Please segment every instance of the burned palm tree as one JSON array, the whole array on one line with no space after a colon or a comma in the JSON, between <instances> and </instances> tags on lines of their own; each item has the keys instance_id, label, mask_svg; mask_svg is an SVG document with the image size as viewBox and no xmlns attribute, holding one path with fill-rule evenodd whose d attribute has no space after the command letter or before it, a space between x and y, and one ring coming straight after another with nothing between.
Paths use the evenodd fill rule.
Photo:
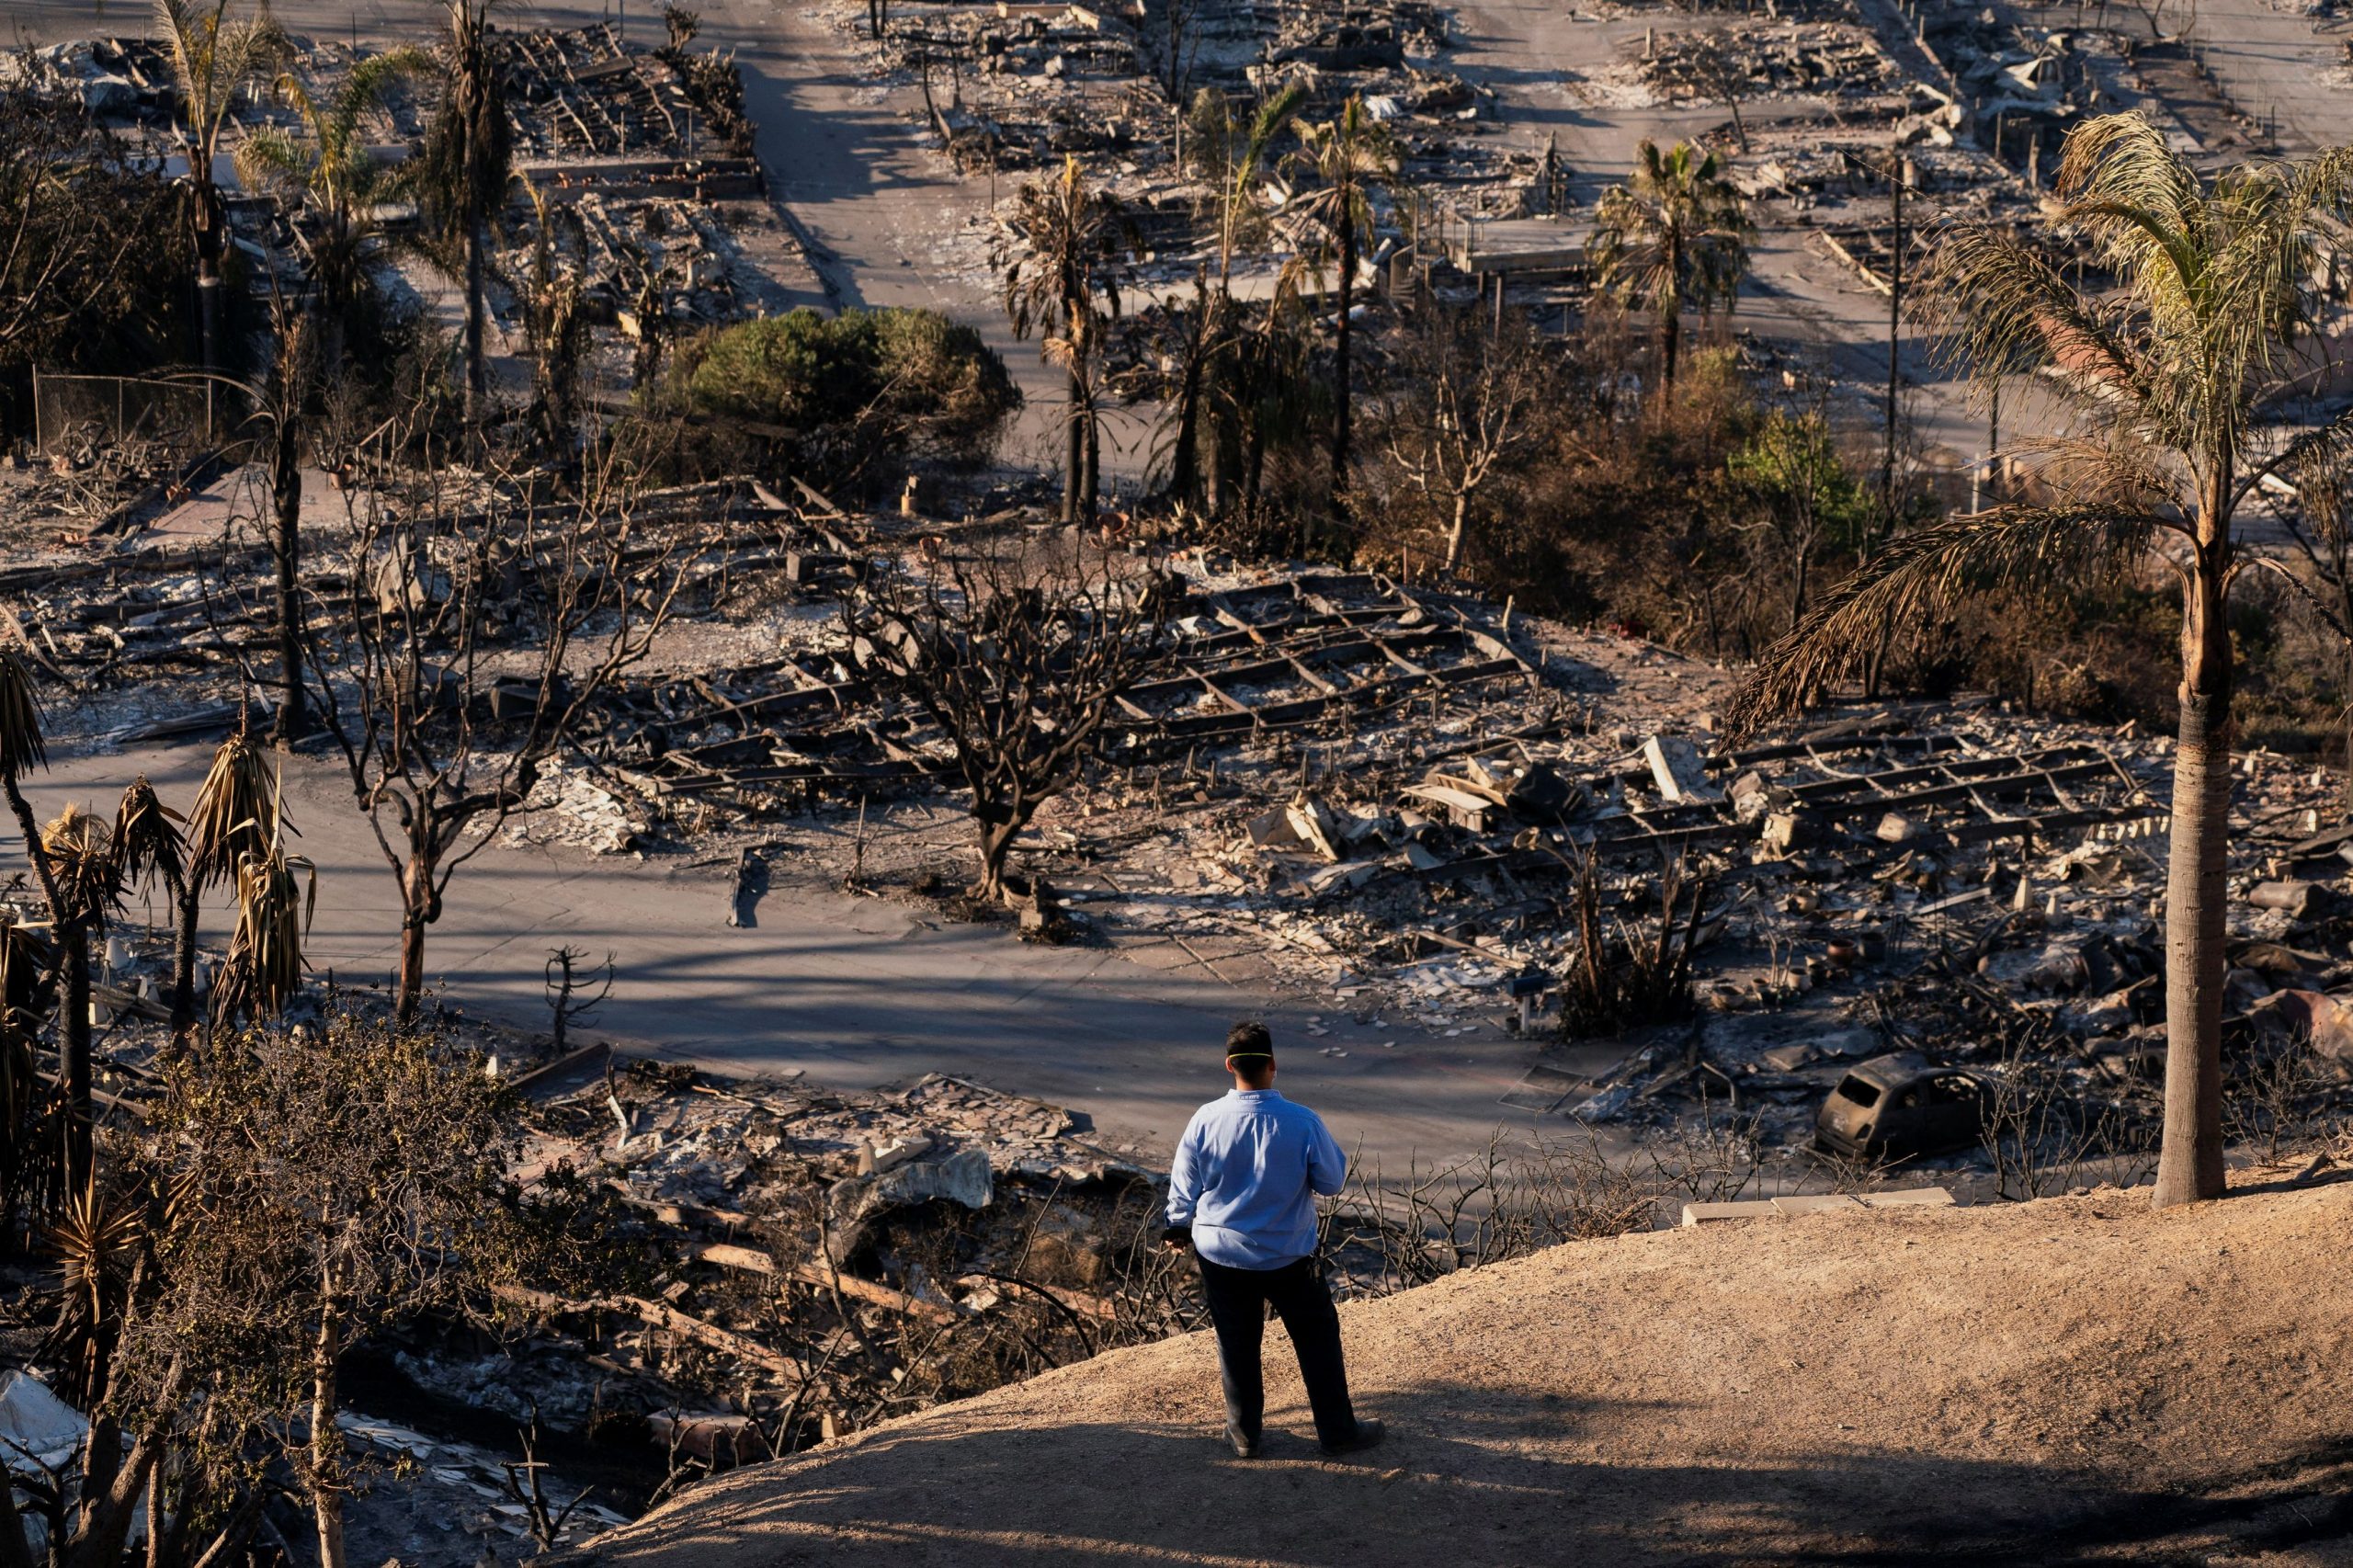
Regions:
<instances>
[{"instance_id":1,"label":"burned palm tree","mask_svg":"<svg viewBox=\"0 0 2353 1568\"><path fill-rule=\"evenodd\" d=\"M1070 402L1065 432L1065 485L1063 519L1067 526L1092 521L1097 495L1098 432L1094 366L1106 329L1120 312L1120 295L1106 264L1121 250L1128 222L1115 197L1086 186L1076 157L1068 158L1060 176L1048 184L1023 186L1013 227L1028 240L1028 253L1006 265L1003 301L1017 338L1027 338L1034 328L1044 327L1043 358L1067 375Z\"/></svg>"},{"instance_id":2,"label":"burned palm tree","mask_svg":"<svg viewBox=\"0 0 2353 1568\"><path fill-rule=\"evenodd\" d=\"M359 60L333 89L317 97L290 72L278 75L275 92L296 111L303 130L300 137L274 125L258 128L240 143L233 158L241 180L298 200L315 215L319 231L310 248L325 324L325 352L331 364L341 353L342 335L364 290L363 252L374 231L373 210L390 195L392 173L371 157L364 132L367 115L383 105L396 85L430 70L430 56L411 47Z\"/></svg>"},{"instance_id":3,"label":"burned palm tree","mask_svg":"<svg viewBox=\"0 0 2353 1568\"><path fill-rule=\"evenodd\" d=\"M65 1101L64 1172L67 1192L79 1192L88 1187L93 1171L92 1060L93 1006L91 943L120 903L123 890L122 867L109 823L71 804L41 830L40 844L57 891L59 917L54 934L63 982L60 996L61 1082Z\"/></svg>"},{"instance_id":4,"label":"burned palm tree","mask_svg":"<svg viewBox=\"0 0 2353 1568\"><path fill-rule=\"evenodd\" d=\"M1215 383L1241 341L1225 324L1232 312L1232 272L1236 245L1258 211L1257 187L1279 134L1294 120L1307 96L1305 85L1294 81L1260 104L1245 129L1235 124L1222 94L1204 88L1192 117L1198 132L1209 142L1216 181L1218 254L1214 291L1197 278L1198 295L1172 427L1173 441L1169 485L1181 494L1200 493L1215 510L1223 487L1215 477L1219 445L1211 439L1210 476L1203 476L1200 457L1205 414Z\"/></svg>"},{"instance_id":5,"label":"burned palm tree","mask_svg":"<svg viewBox=\"0 0 2353 1568\"><path fill-rule=\"evenodd\" d=\"M39 851L40 837L30 804L22 792L21 782L28 772L47 766L39 698L29 666L16 648L0 646L0 785L27 844L27 850L53 917L59 902L49 868Z\"/></svg>"},{"instance_id":6,"label":"burned palm tree","mask_svg":"<svg viewBox=\"0 0 2353 1568\"><path fill-rule=\"evenodd\" d=\"M1398 156L1393 141L1381 123L1370 117L1360 95L1350 97L1336 118L1321 123L1302 122L1299 127L1303 145L1292 161L1293 167L1314 182L1294 210L1321 236L1317 251L1333 263L1336 276L1336 308L1329 510L1335 522L1347 521L1352 418L1352 311L1359 253L1374 224L1370 194L1397 173Z\"/></svg>"},{"instance_id":7,"label":"burned palm tree","mask_svg":"<svg viewBox=\"0 0 2353 1568\"><path fill-rule=\"evenodd\" d=\"M272 307L277 345L267 374L253 381L210 375L198 379L232 390L247 409L233 450L263 470L269 487L270 526L265 537L274 563L280 697L276 731L281 741L300 739L310 724L303 677L301 573L302 464L317 445L320 418L319 381L324 362L313 313L281 300Z\"/></svg>"},{"instance_id":8,"label":"burned palm tree","mask_svg":"<svg viewBox=\"0 0 2353 1568\"><path fill-rule=\"evenodd\" d=\"M186 834L187 858L179 891L171 1013L175 1039L185 1039L198 1022L194 982L198 928L202 895L208 889L234 884L242 863L263 853L290 827L283 820L278 785L267 757L243 727L221 743L197 795Z\"/></svg>"},{"instance_id":9,"label":"burned palm tree","mask_svg":"<svg viewBox=\"0 0 2353 1568\"><path fill-rule=\"evenodd\" d=\"M449 0L449 36L445 47L443 100L429 127L415 180L438 247L435 254L441 266L461 279L467 306L464 335L465 415L472 426L485 415L488 392L486 348L486 293L491 231L504 210L512 176L511 131L504 97L502 53L488 20L490 0Z\"/></svg>"},{"instance_id":10,"label":"burned palm tree","mask_svg":"<svg viewBox=\"0 0 2353 1568\"><path fill-rule=\"evenodd\" d=\"M1266 548L1275 544L1258 527L1266 518L1261 503L1269 456L1284 452L1305 453L1328 431L1334 392L1316 372L1313 325L1302 296L1306 268L1296 257L1279 271L1269 298L1249 314L1208 390L1210 420L1221 448L1231 446L1234 468L1231 483L1243 516ZM1292 539L1280 548L1292 549L1301 541ZM1218 460L1222 488L1224 455Z\"/></svg>"},{"instance_id":11,"label":"burned palm tree","mask_svg":"<svg viewBox=\"0 0 2353 1568\"><path fill-rule=\"evenodd\" d=\"M302 738L309 727L303 665L303 605L301 596L301 467L313 427L312 393L317 369L308 317L288 314L279 320L278 349L269 379L255 389L248 423L256 433L269 480L272 515L269 547L275 569L280 697L276 730L281 744Z\"/></svg>"},{"instance_id":12,"label":"burned palm tree","mask_svg":"<svg viewBox=\"0 0 2353 1568\"><path fill-rule=\"evenodd\" d=\"M302 945L315 902L316 869L305 858L287 856L282 843L274 839L263 848L241 855L236 875L237 917L214 998L214 1021L223 1025L243 1017L257 1019L280 1014L300 988L303 966Z\"/></svg>"},{"instance_id":13,"label":"burned palm tree","mask_svg":"<svg viewBox=\"0 0 2353 1568\"><path fill-rule=\"evenodd\" d=\"M1959 227L1942 237L1931 258L1927 294L1947 343L1986 396L2003 375L2046 370L2045 386L2072 403L2080 433L2043 442L2040 479L2057 501L1961 515L1898 539L1820 603L1762 659L1734 704L1732 727L1744 732L1794 709L1877 649L1883 627L1911 625L1938 606L1975 592L2125 576L2143 568L2172 574L2181 595L2181 674L2167 898L2165 1113L2155 1200L2159 1207L2220 1196L2224 1188L2221 1042L2233 678L2227 595L2244 568L2285 569L2236 545L2236 515L2268 478L2340 468L2353 452L2353 414L2293 435L2263 421L2268 408L2307 389L2315 359L2302 335L2317 303L2315 256L2326 233L2353 211L2353 149L2200 175L2145 118L2122 114L2088 120L2068 138L2057 182L2061 222L2084 236L2120 286L2112 294L2087 295L2040 253L1996 227Z\"/></svg>"},{"instance_id":14,"label":"burned palm tree","mask_svg":"<svg viewBox=\"0 0 2353 1568\"><path fill-rule=\"evenodd\" d=\"M126 790L119 805L111 834L119 861L122 884L127 891L147 883L160 884L175 901L186 883L186 847L180 826L182 818L161 801L145 776L142 773Z\"/></svg>"},{"instance_id":15,"label":"burned palm tree","mask_svg":"<svg viewBox=\"0 0 2353 1568\"><path fill-rule=\"evenodd\" d=\"M208 370L221 368L222 264L228 247L226 214L213 174L224 125L237 98L277 56L283 40L266 8L243 17L232 15L231 0L156 0L156 16L179 87L173 126L187 169L189 224L195 245L202 363Z\"/></svg>"},{"instance_id":16,"label":"burned palm tree","mask_svg":"<svg viewBox=\"0 0 2353 1568\"><path fill-rule=\"evenodd\" d=\"M11 919L0 918L0 1246L13 1244L20 1216L39 1187L54 1183L56 1141L44 1126L55 1100L38 1069L36 1044L54 994L49 983L53 949L38 933Z\"/></svg>"},{"instance_id":17,"label":"burned palm tree","mask_svg":"<svg viewBox=\"0 0 2353 1568\"><path fill-rule=\"evenodd\" d=\"M1660 336L1662 387L1672 392L1678 364L1683 312L1695 307L1704 314L1734 303L1755 232L1738 191L1728 180L1716 153L1687 141L1664 153L1646 138L1638 144L1638 162L1628 180L1602 196L1587 253L1599 288L1626 303L1654 312Z\"/></svg>"}]
</instances>

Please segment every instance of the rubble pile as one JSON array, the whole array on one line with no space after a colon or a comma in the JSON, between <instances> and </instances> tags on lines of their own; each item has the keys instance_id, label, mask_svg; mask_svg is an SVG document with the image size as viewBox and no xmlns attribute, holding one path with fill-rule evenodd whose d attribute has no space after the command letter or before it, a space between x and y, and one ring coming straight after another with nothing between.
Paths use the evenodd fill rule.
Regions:
<instances>
[{"instance_id":1,"label":"rubble pile","mask_svg":"<svg viewBox=\"0 0 2353 1568\"><path fill-rule=\"evenodd\" d=\"M1720 99L1731 82L1750 95L1802 93L1842 97L1867 97L1884 91L1896 78L1896 70L1868 29L1849 24L1827 23L1800 26L1745 26L1719 33L1677 35L1651 50L1637 64L1638 78L1662 98L1676 102Z\"/></svg>"},{"instance_id":2,"label":"rubble pile","mask_svg":"<svg viewBox=\"0 0 2353 1568\"><path fill-rule=\"evenodd\" d=\"M2168 740L2043 732L2041 747L1995 754L1984 743L2029 727L1985 713L1965 728L1850 736L1837 756L1794 745L1722 758L1730 812L1757 824L1758 839L1744 857L1715 855L1720 912L1699 994L1707 1009L1679 1040L1650 1042L1598 1081L1558 1084L1554 1106L1590 1119L1668 1123L1707 1101L1756 1110L1768 1142L1795 1144L1812 1136L1816 1108L1855 1061L1896 1050L1974 1070L1987 1088L1990 1116L2044 1117L2037 1131L2110 1157L2152 1153L2161 1108L2164 1038L2162 919L2167 849ZM2234 1118L2288 1121L2353 1105L2353 940L2345 800L2325 771L2256 752L2243 758L2245 783L2234 814L2225 1050Z\"/></svg>"},{"instance_id":3,"label":"rubble pile","mask_svg":"<svg viewBox=\"0 0 2353 1568\"><path fill-rule=\"evenodd\" d=\"M608 23L566 30L519 31L508 34L507 86L517 161L528 165L578 160L691 158L698 153L748 154L749 146L727 147L723 127L712 124L712 105L698 100L688 74L652 51L623 42Z\"/></svg>"},{"instance_id":4,"label":"rubble pile","mask_svg":"<svg viewBox=\"0 0 2353 1568\"><path fill-rule=\"evenodd\" d=\"M226 729L254 696L245 671L271 658L276 612L262 590L272 557L257 529L267 477L257 468L237 468L153 497L147 526L99 553L62 550L0 574L25 633L54 670L88 692L116 691L106 731L118 744ZM807 584L840 572L847 558L842 540L750 479L735 478L651 490L631 499L631 523L653 552L667 553L684 576L679 608L689 616L721 617L765 581ZM339 507L318 504L305 516L306 583L324 598L347 591L349 529ZM515 496L494 497L486 478L448 469L442 506L502 505L519 518L525 508ZM122 706L124 690L166 676L199 678L175 687L167 713L150 722ZM536 509L542 520L575 518L577 506L550 503ZM15 494L34 506L51 491L38 483ZM431 512L415 511L428 528L428 556L447 542L430 535Z\"/></svg>"},{"instance_id":5,"label":"rubble pile","mask_svg":"<svg viewBox=\"0 0 2353 1568\"><path fill-rule=\"evenodd\" d=\"M0 55L0 91L77 98L94 117L107 120L153 120L165 114L174 85L169 56L160 43L145 39L100 38L18 49Z\"/></svg>"},{"instance_id":6,"label":"rubble pile","mask_svg":"<svg viewBox=\"0 0 2353 1568\"><path fill-rule=\"evenodd\" d=\"M415 1386L574 1437L612 1440L644 1460L646 1440L717 1466L792 1450L904 1409L989 1386L1042 1363L1158 1332L1174 1304L1157 1242L1155 1176L1085 1139L1079 1120L1059 1108L935 1074L897 1093L843 1096L774 1079L732 1081L597 1047L570 1053L517 1079L534 1131L518 1180L595 1196L614 1264L600 1297L578 1300L518 1287L503 1292L519 1327L496 1346L420 1324L392 1357Z\"/></svg>"},{"instance_id":7,"label":"rubble pile","mask_svg":"<svg viewBox=\"0 0 2353 1568\"><path fill-rule=\"evenodd\" d=\"M933 131L965 168L1035 168L1072 152L1112 153L1121 176L1177 172L1178 117L1195 94L1205 89L1262 96L1301 80L1324 109L1358 92L1377 119L1470 119L1476 114L1473 90L1437 61L1448 43L1449 17L1424 0L1384 0L1377 5L1267 7L1241 0L1160 0L1114 8L1067 4L937 6L893 17L879 42L862 33L870 17L864 7L840 9L836 25L866 44L875 70L919 85Z\"/></svg>"},{"instance_id":8,"label":"rubble pile","mask_svg":"<svg viewBox=\"0 0 2353 1568\"><path fill-rule=\"evenodd\" d=\"M1116 195L1134 225L1132 269L1142 283L1181 285L1212 251L1218 173L1191 155L1201 130L1190 122L1201 94L1223 95L1246 121L1249 105L1296 83L1308 92L1303 117L1323 119L1353 96L1390 134L1415 198L1451 213L1506 217L1553 208L1540 192L1540 153L1506 143L1493 96L1445 64L1452 18L1425 0L1380 0L1380 4L1266 6L1237 0L1157 0L1114 9L1072 5L945 5L898 14L878 42L867 34L868 8L841 6L835 26L861 47L877 75L920 89L924 116L938 143L967 176L1040 167L1074 153L1087 160L1089 176ZM1019 247L1023 237L1004 228L1007 201L995 219L958 241L975 256ZM1276 162L1265 173L1279 192L1291 178Z\"/></svg>"},{"instance_id":9,"label":"rubble pile","mask_svg":"<svg viewBox=\"0 0 2353 1568\"><path fill-rule=\"evenodd\" d=\"M2257 150L2270 145L2268 132L2232 103L2189 46L2177 40L2148 38L2132 26L2114 25L2105 10L2058 28L2007 8L1948 0L1918 7L1917 42L1949 74L1972 113L1981 142L2009 167L2040 185L2054 165L2060 142L2079 118L2138 107L2187 145L2209 152Z\"/></svg>"},{"instance_id":10,"label":"rubble pile","mask_svg":"<svg viewBox=\"0 0 2353 1568\"><path fill-rule=\"evenodd\" d=\"M1189 773L1220 749L1308 731L1346 715L1382 716L1420 701L1443 706L1460 694L1475 707L1498 679L1526 690L1534 671L1507 643L1457 613L1439 596L1423 596L1378 574L1300 574L1188 601L1174 621L1179 636L1171 673L1128 691L1108 756L1115 770L1167 769L1181 757ZM836 627L816 645L710 679L639 683L614 701L650 738L636 782L655 800L706 796L748 812L829 797L852 800L936 778L949 771L943 737L911 707L891 703L860 673L857 651ZM660 752L654 753L648 726L660 726Z\"/></svg>"},{"instance_id":11,"label":"rubble pile","mask_svg":"<svg viewBox=\"0 0 2353 1568\"><path fill-rule=\"evenodd\" d=\"M576 28L508 33L508 102L518 173L529 198L511 204L500 270L509 278L531 278L543 250L577 288L585 319L631 344L781 310L809 279L806 258L767 202L733 56L693 51L684 40L653 51L621 39L608 22ZM496 290L491 302L504 327L520 331L528 301Z\"/></svg>"},{"instance_id":12,"label":"rubble pile","mask_svg":"<svg viewBox=\"0 0 2353 1568\"><path fill-rule=\"evenodd\" d=\"M521 281L534 277L534 246L551 244L557 272L574 276L600 347L777 311L813 290L813 274L797 242L767 202L733 56L694 50L686 39L649 51L603 23L569 29L501 30L517 186L503 224L489 304L502 330L519 335L526 323ZM80 93L98 119L168 155L170 72L163 47L154 40L108 39L58 45L0 59L0 89ZM228 222L257 314L310 294L320 214L290 211L275 193L239 188L233 180L223 190ZM422 312L440 290L414 253L381 243L416 225L415 206L404 200L378 206L371 218L381 231L365 261L397 312ZM432 104L428 85L394 82L361 110L356 136L381 159L396 161L421 149ZM281 69L314 102L327 102L367 51L330 40L289 35ZM223 154L265 125L301 138L310 134L293 103L269 92L240 97L223 131Z\"/></svg>"}]
</instances>

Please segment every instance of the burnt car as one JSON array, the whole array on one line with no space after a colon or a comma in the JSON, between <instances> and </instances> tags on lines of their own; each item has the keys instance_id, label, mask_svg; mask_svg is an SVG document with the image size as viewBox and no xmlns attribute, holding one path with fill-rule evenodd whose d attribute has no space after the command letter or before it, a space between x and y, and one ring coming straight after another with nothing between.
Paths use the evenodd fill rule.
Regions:
<instances>
[{"instance_id":1,"label":"burnt car","mask_svg":"<svg viewBox=\"0 0 2353 1568\"><path fill-rule=\"evenodd\" d=\"M1936 1153L1977 1142L1987 1114L1988 1088L1983 1080L1963 1068L1932 1066L1917 1053L1901 1052L1872 1058L1855 1066L1836 1085L1817 1114L1816 1142L1824 1147L1841 1153L1871 1158L1905 1158Z\"/></svg>"}]
</instances>

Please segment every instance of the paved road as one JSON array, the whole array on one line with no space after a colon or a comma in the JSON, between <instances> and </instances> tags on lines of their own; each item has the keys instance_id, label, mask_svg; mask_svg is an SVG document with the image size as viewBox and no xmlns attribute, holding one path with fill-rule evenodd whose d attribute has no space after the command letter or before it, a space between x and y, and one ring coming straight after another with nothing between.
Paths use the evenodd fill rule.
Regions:
<instances>
[{"instance_id":1,"label":"paved road","mask_svg":"<svg viewBox=\"0 0 2353 1568\"><path fill-rule=\"evenodd\" d=\"M951 926L881 900L779 891L759 903L755 928L729 929L725 874L562 849L494 846L459 874L426 948L431 977L449 1003L533 1029L546 1025L542 975L549 949L564 943L616 958L620 981L586 1039L614 1038L722 1071L771 1074L797 1067L837 1087L867 1087L943 1070L1061 1102L1093 1116L1101 1129L1157 1151L1172 1142L1192 1108L1219 1086L1219 1041L1233 1017L1267 1014L1286 1048L1284 1086L1324 1109L1342 1136L1393 1171L1414 1152L1455 1153L1481 1145L1499 1120L1522 1117L1497 1104L1535 1052L1510 1040L1455 1040L1337 1024L1328 1039L1303 1035L1307 1009L1232 988L1200 974L1155 971L1099 949L1049 949L1018 943L1003 928ZM289 768L288 796L301 851L319 864L318 905L308 955L347 985L383 982L395 960L398 912L393 881L336 765L304 757ZM168 802L187 803L199 780L209 747L53 756L51 769L28 789L43 820L71 800L108 812L129 778L143 771ZM0 845L0 879L24 867L13 827ZM225 921L216 921L208 941L225 942Z\"/></svg>"}]
</instances>

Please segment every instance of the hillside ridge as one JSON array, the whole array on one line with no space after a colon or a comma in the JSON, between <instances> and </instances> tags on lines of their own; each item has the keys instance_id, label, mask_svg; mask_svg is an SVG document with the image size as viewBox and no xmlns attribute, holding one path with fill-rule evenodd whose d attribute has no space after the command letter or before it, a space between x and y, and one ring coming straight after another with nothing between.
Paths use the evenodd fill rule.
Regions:
<instances>
[{"instance_id":1,"label":"hillside ridge","mask_svg":"<svg viewBox=\"0 0 2353 1568\"><path fill-rule=\"evenodd\" d=\"M2153 1213L2143 1193L2113 1190L1999 1208L1863 1211L1663 1232L1568 1245L1342 1310L1359 1408L1389 1419L1392 1439L1371 1455L1336 1462L1316 1452L1279 1327L1270 1325L1267 1457L1245 1464L1210 1440L1220 1414L1213 1350L1206 1334L1120 1351L709 1483L586 1549L606 1568L753 1568L754 1564L1131 1562L1204 1564L1592 1562L1633 1564L1820 1560L2353 1562L2353 1179L2261 1183L2222 1202Z\"/></svg>"}]
</instances>

